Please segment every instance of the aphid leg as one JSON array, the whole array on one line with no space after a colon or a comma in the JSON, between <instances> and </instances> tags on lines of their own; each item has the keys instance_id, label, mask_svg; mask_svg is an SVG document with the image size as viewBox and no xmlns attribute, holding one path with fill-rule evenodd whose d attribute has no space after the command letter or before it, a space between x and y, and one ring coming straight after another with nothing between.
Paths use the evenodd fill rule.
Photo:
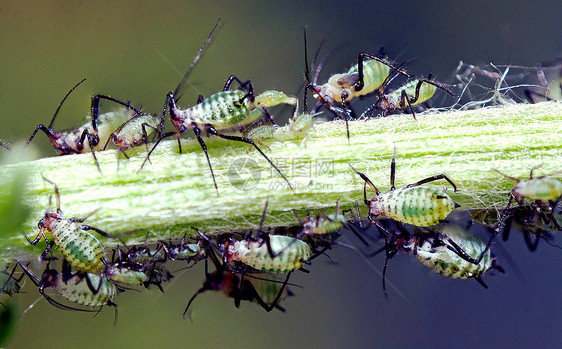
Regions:
<instances>
[{"instance_id":1,"label":"aphid leg","mask_svg":"<svg viewBox=\"0 0 562 349\"><path fill-rule=\"evenodd\" d=\"M366 59L370 59L375 60L391 68L393 72L397 72L409 78L413 77L400 67L395 67L390 63L377 56L375 56L365 52L361 52L358 56L358 73L359 77L357 82L355 84L355 90L358 91L362 90L364 86L364 74L363 61ZM379 49L379 55L381 52ZM389 76L393 74L392 72Z\"/></svg>"},{"instance_id":2,"label":"aphid leg","mask_svg":"<svg viewBox=\"0 0 562 349\"><path fill-rule=\"evenodd\" d=\"M520 182L520 179L509 176L503 173L496 169L492 169L496 172L504 177L512 180L518 182L516 183Z\"/></svg>"},{"instance_id":3,"label":"aphid leg","mask_svg":"<svg viewBox=\"0 0 562 349\"><path fill-rule=\"evenodd\" d=\"M208 124L206 128L207 133L218 136L225 139L242 142L252 145L270 164L281 176L285 180L289 187L294 190L294 189L288 180L279 169L267 156L254 142L250 139L243 137L231 135L227 135L219 133L212 125Z\"/></svg>"},{"instance_id":4,"label":"aphid leg","mask_svg":"<svg viewBox=\"0 0 562 349\"><path fill-rule=\"evenodd\" d=\"M486 289L488 289L488 288L487 284L483 281L480 275L476 276L473 278L482 286Z\"/></svg>"},{"instance_id":5,"label":"aphid leg","mask_svg":"<svg viewBox=\"0 0 562 349\"><path fill-rule=\"evenodd\" d=\"M98 228L87 225L82 225L78 228L85 230L90 230L94 231L99 234L106 237L110 238L114 237L112 235Z\"/></svg>"},{"instance_id":6,"label":"aphid leg","mask_svg":"<svg viewBox=\"0 0 562 349\"><path fill-rule=\"evenodd\" d=\"M86 129L82 132L79 143L78 144L78 149L82 149L86 138L87 138L89 146L97 167L100 174L102 174L101 167L100 169L99 163L95 154L94 146L96 146L99 142L99 137L97 133L97 128L96 126L95 133L96 134L90 134L88 130Z\"/></svg>"},{"instance_id":7,"label":"aphid leg","mask_svg":"<svg viewBox=\"0 0 562 349\"><path fill-rule=\"evenodd\" d=\"M181 141L180 143L179 133L176 131L170 131L160 136L160 137L156 142L152 148L148 153L146 158L143 162L143 163L137 172L138 173L144 166L149 159L150 156L155 149L162 140L173 135L177 135L180 154L181 154Z\"/></svg>"},{"instance_id":8,"label":"aphid leg","mask_svg":"<svg viewBox=\"0 0 562 349\"><path fill-rule=\"evenodd\" d=\"M235 81L239 83L239 89L247 89L249 93L250 92L253 93L253 86L250 79L244 82L242 82L237 76L233 75L230 75L230 76L227 80L224 86L223 91L227 91L230 90L232 83Z\"/></svg>"},{"instance_id":9,"label":"aphid leg","mask_svg":"<svg viewBox=\"0 0 562 349\"><path fill-rule=\"evenodd\" d=\"M443 179L450 183L454 189L454 192L457 192L457 188L455 184L445 175L443 174L439 174L441 175L435 175L419 181L413 184L410 184L404 187L405 188L415 187L418 186L431 182L438 180Z\"/></svg>"},{"instance_id":10,"label":"aphid leg","mask_svg":"<svg viewBox=\"0 0 562 349\"><path fill-rule=\"evenodd\" d=\"M542 163L538 165L537 165L532 168L531 167L530 174L530 179L533 179L533 174L534 170L538 169L538 168L542 167L543 164Z\"/></svg>"},{"instance_id":11,"label":"aphid leg","mask_svg":"<svg viewBox=\"0 0 562 349\"><path fill-rule=\"evenodd\" d=\"M215 188L218 196L220 195L218 189L218 187L210 160L207 149L207 147L203 139L200 134L201 134L201 131L194 122L193 125L193 130L196 137L201 147L205 154L209 167L212 177ZM178 134L178 141L179 139L179 132Z\"/></svg>"}]
</instances>

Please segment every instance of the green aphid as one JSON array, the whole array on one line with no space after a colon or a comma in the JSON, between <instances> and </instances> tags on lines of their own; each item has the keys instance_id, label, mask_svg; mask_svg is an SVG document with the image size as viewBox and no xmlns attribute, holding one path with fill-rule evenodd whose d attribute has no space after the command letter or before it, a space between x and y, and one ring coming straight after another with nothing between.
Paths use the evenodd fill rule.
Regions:
<instances>
[{"instance_id":1,"label":"green aphid","mask_svg":"<svg viewBox=\"0 0 562 349\"><path fill-rule=\"evenodd\" d=\"M245 240L240 241L232 240L225 244L224 249L224 257L226 262L237 261L255 269L273 273L287 273L301 268L312 256L312 251L309 245L302 241L291 237L279 235L269 235L267 243L264 239L259 239L255 241Z\"/></svg>"},{"instance_id":2,"label":"green aphid","mask_svg":"<svg viewBox=\"0 0 562 349\"><path fill-rule=\"evenodd\" d=\"M439 231L433 238L424 240L420 242L414 247L411 250L416 258L425 265L433 269L444 276L461 279L474 278L481 283L479 277L493 267L493 261L490 250L486 248L486 243L466 231L460 227L445 225ZM474 259L480 259L479 263L475 264L465 259L463 253Z\"/></svg>"},{"instance_id":3,"label":"green aphid","mask_svg":"<svg viewBox=\"0 0 562 349\"><path fill-rule=\"evenodd\" d=\"M394 185L395 171L395 157L393 157L391 165L391 190L387 193L381 193L365 174L358 171L350 165L351 168L365 181L364 192L364 202L369 208L369 219L376 224L374 218L381 215L395 220L401 222L421 227L425 227L434 225L445 219L453 210L456 207L460 207L447 194L444 189L427 186L423 184L441 179L444 179L451 184L456 192L456 186L450 179L443 174L432 176L396 190ZM367 183L376 190L376 196L370 200L367 200L366 189Z\"/></svg>"},{"instance_id":4,"label":"green aphid","mask_svg":"<svg viewBox=\"0 0 562 349\"><path fill-rule=\"evenodd\" d=\"M56 301L44 292L50 289L68 300L77 304L89 307L112 306L116 306L113 300L117 294L117 288L105 278L97 274L87 273L71 274L69 268L63 265L63 272L59 272L47 266L40 279L36 276L25 266L18 261L18 263L31 280L39 289L39 291L48 302L59 308L67 310L71 310L90 311L85 309L74 308L64 305Z\"/></svg>"},{"instance_id":5,"label":"green aphid","mask_svg":"<svg viewBox=\"0 0 562 349\"><path fill-rule=\"evenodd\" d=\"M385 116L394 113L399 110L404 110L409 107L412 114L415 119L415 113L411 107L425 102L433 97L438 88L453 96L455 95L444 86L436 82L431 80L431 73L428 78L416 79L408 82L399 88L387 94L380 93L375 103L368 108L361 116L361 118L370 116L377 110L381 110L381 116Z\"/></svg>"},{"instance_id":6,"label":"green aphid","mask_svg":"<svg viewBox=\"0 0 562 349\"><path fill-rule=\"evenodd\" d=\"M314 125L315 117L322 113L298 113L298 104L293 115L289 120L287 125L283 126L271 125L261 125L251 129L246 133L246 137L259 142L266 140L289 141L305 138Z\"/></svg>"},{"instance_id":7,"label":"green aphid","mask_svg":"<svg viewBox=\"0 0 562 349\"><path fill-rule=\"evenodd\" d=\"M190 67L174 91L167 94L164 107L169 110L170 119L176 130L160 135L159 139L149 153L143 165L144 165L161 140L170 136L177 136L180 153L181 149L180 135L192 129L205 154L217 193L218 189L207 150L205 142L201 136L202 132L229 140L250 144L259 152L282 177L291 189L292 187L290 183L277 167L250 138L225 133L233 130L237 130L254 122L264 114L273 120L265 108L281 104L296 104L296 98L288 96L282 92L271 90L258 95L254 94L253 87L250 80L243 82L234 75L229 77L222 91L214 94L205 99L201 94L196 105L183 109L177 107L177 101L181 96L182 88L193 68L202 55L206 46L211 40L212 35L220 20L217 23L200 49ZM234 82L239 83L239 88L235 90L229 90ZM163 126L165 113L164 111L159 128L161 130Z\"/></svg>"},{"instance_id":8,"label":"green aphid","mask_svg":"<svg viewBox=\"0 0 562 349\"><path fill-rule=\"evenodd\" d=\"M55 213L48 207L43 218L38 224L40 231L32 242L26 235L26 238L30 244L36 245L42 237L47 241L47 247L41 256L45 258L50 251L52 246L56 245L66 261L78 271L93 273L100 272L104 269L106 264L105 257L105 251L103 245L88 231L91 230L103 236L110 237L110 235L99 229L88 225L79 225L87 218L78 218L76 217L65 219L60 208L60 198L58 186L54 183L43 177L44 180L54 186L57 208ZM52 240L48 242L46 232L51 234Z\"/></svg>"},{"instance_id":9,"label":"green aphid","mask_svg":"<svg viewBox=\"0 0 562 349\"><path fill-rule=\"evenodd\" d=\"M38 131L44 132L55 149L60 155L79 154L91 151L99 171L101 172L95 153L100 150L100 144L104 144L108 139L111 133L116 128L127 120L128 113L119 112L115 112L98 115L98 100L96 100L96 96L92 97L92 113L90 119L83 125L73 130L58 132L53 130L52 126L63 103L73 90L86 80L84 79L72 88L65 96L59 105L52 118L48 126L41 124L37 125L34 131L28 140L26 146L33 140Z\"/></svg>"},{"instance_id":10,"label":"green aphid","mask_svg":"<svg viewBox=\"0 0 562 349\"><path fill-rule=\"evenodd\" d=\"M147 152L148 150L148 137L153 134L154 131L158 131L159 119L154 115L143 113L138 111L111 133L105 144L103 149L106 149L111 140L118 150L127 158L126 150L130 148L145 144L147 145Z\"/></svg>"}]
</instances>

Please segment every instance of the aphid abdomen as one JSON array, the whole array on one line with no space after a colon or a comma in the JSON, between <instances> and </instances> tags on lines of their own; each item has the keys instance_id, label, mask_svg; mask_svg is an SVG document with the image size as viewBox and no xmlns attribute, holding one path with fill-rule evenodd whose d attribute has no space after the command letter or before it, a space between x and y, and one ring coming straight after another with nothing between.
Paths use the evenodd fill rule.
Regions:
<instances>
[{"instance_id":1,"label":"aphid abdomen","mask_svg":"<svg viewBox=\"0 0 562 349\"><path fill-rule=\"evenodd\" d=\"M416 257L425 265L443 275L452 278L464 279L479 276L491 268L492 262L490 250L488 250L478 265L468 262L446 246L445 244L437 247L432 247L430 241L425 241L422 245L418 247ZM470 257L477 259L485 248L486 244L474 236L465 235L463 239L453 239Z\"/></svg>"},{"instance_id":2,"label":"aphid abdomen","mask_svg":"<svg viewBox=\"0 0 562 349\"><path fill-rule=\"evenodd\" d=\"M100 140L98 146L100 145L103 147L107 142L111 134L131 117L132 117L131 112L126 110L117 110L119 111L110 112L99 115L97 121L98 135ZM90 151L88 142L84 142L84 147L85 151Z\"/></svg>"},{"instance_id":3,"label":"aphid abdomen","mask_svg":"<svg viewBox=\"0 0 562 349\"><path fill-rule=\"evenodd\" d=\"M109 304L116 297L116 287L104 278L103 278L96 274L89 273L84 276L89 278L93 287L98 288L101 279L101 285L98 292L94 293L89 287L86 280L77 276L75 276L64 282L61 274L59 274L55 284L49 287L51 289L68 300L81 305L95 307Z\"/></svg>"},{"instance_id":4,"label":"aphid abdomen","mask_svg":"<svg viewBox=\"0 0 562 349\"><path fill-rule=\"evenodd\" d=\"M353 88L353 95L356 97L366 95L374 91L381 86L388 76L389 76L391 68L389 66L372 59L363 61L364 87L359 91L355 91ZM349 69L348 74L358 73L358 69L357 64Z\"/></svg>"},{"instance_id":5,"label":"aphid abdomen","mask_svg":"<svg viewBox=\"0 0 562 349\"><path fill-rule=\"evenodd\" d=\"M286 273L300 268L305 264L301 261L310 259L312 252L309 246L304 242L290 237L278 235L270 235L269 237L272 250L274 254L284 251L272 258L268 252L266 243L253 241L239 241L229 247L229 252L232 253L232 260L237 260L255 269L273 273Z\"/></svg>"},{"instance_id":6,"label":"aphid abdomen","mask_svg":"<svg viewBox=\"0 0 562 349\"><path fill-rule=\"evenodd\" d=\"M98 240L91 234L79 228L77 224L66 219L62 219L52 225L51 234L56 244L67 262L76 269L83 272L99 272L103 270L105 266L102 260L105 256L104 248Z\"/></svg>"},{"instance_id":7,"label":"aphid abdomen","mask_svg":"<svg viewBox=\"0 0 562 349\"><path fill-rule=\"evenodd\" d=\"M243 97L247 94L239 89L232 91L225 91L219 92L209 97L202 102L188 109L192 121L198 124L210 124L217 129L224 129L239 125L249 124L257 119L261 113L252 113L253 109L248 98ZM254 119L253 114L258 114Z\"/></svg>"},{"instance_id":8,"label":"aphid abdomen","mask_svg":"<svg viewBox=\"0 0 562 349\"><path fill-rule=\"evenodd\" d=\"M145 126L146 134L148 136L154 132L158 127L159 120L153 116L149 114L144 114L131 119L127 122L116 136L116 138L120 140L115 142L117 147L126 149L131 147L140 145L144 143L144 135L142 132L143 123L150 126Z\"/></svg>"},{"instance_id":9,"label":"aphid abdomen","mask_svg":"<svg viewBox=\"0 0 562 349\"><path fill-rule=\"evenodd\" d=\"M512 192L515 197L519 199L527 198L531 200L550 201L556 201L562 194L562 182L554 178L543 178L535 178L517 183L513 189Z\"/></svg>"},{"instance_id":10,"label":"aphid abdomen","mask_svg":"<svg viewBox=\"0 0 562 349\"><path fill-rule=\"evenodd\" d=\"M381 214L397 221L421 227L425 227L437 224L442 220L446 218L455 207L454 201L442 190L436 188L424 186L419 186L407 188L397 189L388 193L380 195L372 204L378 205Z\"/></svg>"},{"instance_id":11,"label":"aphid abdomen","mask_svg":"<svg viewBox=\"0 0 562 349\"><path fill-rule=\"evenodd\" d=\"M424 82L422 82L419 92L418 98L414 102L410 102L410 105L416 105L424 102L430 99L435 93L438 88L434 85ZM418 84L420 80L413 80L393 92L396 96L399 99L403 90L406 93L410 99L416 96L416 89ZM401 106L406 108L407 105Z\"/></svg>"},{"instance_id":12,"label":"aphid abdomen","mask_svg":"<svg viewBox=\"0 0 562 349\"><path fill-rule=\"evenodd\" d=\"M118 267L111 270L111 274L109 277L111 281L133 285L139 285L147 281L148 279L147 275L144 272L131 270L125 267Z\"/></svg>"}]
</instances>

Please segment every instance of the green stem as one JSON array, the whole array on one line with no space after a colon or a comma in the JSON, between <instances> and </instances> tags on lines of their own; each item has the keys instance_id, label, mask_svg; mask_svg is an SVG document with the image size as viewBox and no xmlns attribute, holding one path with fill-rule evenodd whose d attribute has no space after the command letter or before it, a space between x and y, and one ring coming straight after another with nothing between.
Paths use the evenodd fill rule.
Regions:
<instances>
[{"instance_id":1,"label":"green stem","mask_svg":"<svg viewBox=\"0 0 562 349\"><path fill-rule=\"evenodd\" d=\"M265 226L287 226L297 223L292 210L303 213L308 209L334 208L338 200L341 208L351 207L357 199L363 207L363 181L353 174L348 163L363 172L385 193L389 187L390 160L396 147L396 186L400 187L443 172L458 186L458 192L450 194L464 209L492 207L505 204L514 182L494 172L493 167L516 178L527 178L532 167L543 164L538 173L550 173L560 169L562 162L562 103L550 102L531 105L522 104L476 110L418 114L415 122L410 115L399 115L383 118L350 122L351 144L347 141L344 121L320 123L305 141L268 142L262 149L288 178L295 190L288 189L285 182L256 151L243 144L207 138L209 152L220 194L215 191L205 157L196 141L186 138L182 144L184 154L178 154L176 140L162 142L143 169L137 173L146 155L144 146L129 151L130 160L121 159L118 169L115 150L97 152L103 176L97 171L91 154L54 157L0 167L0 176L5 177L16 167L25 167L29 175L24 200L33 210L22 231L34 237L37 232L37 223L43 215L54 188L41 179L41 174L59 185L62 210L67 217L83 217L93 212L87 223L111 233L125 232L137 229L154 233L159 239L193 233L192 226L207 232L254 228L258 226L265 201L270 200ZM19 231L5 237L3 245L23 247L27 244ZM130 235L138 238L145 233ZM445 181L434 184L446 186Z\"/></svg>"}]
</instances>

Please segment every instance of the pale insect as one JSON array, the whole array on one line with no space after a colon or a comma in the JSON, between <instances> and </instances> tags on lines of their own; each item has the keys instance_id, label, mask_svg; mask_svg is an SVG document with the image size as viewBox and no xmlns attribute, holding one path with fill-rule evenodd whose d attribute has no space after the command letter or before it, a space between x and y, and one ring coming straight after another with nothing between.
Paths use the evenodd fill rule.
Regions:
<instances>
[{"instance_id":1,"label":"pale insect","mask_svg":"<svg viewBox=\"0 0 562 349\"><path fill-rule=\"evenodd\" d=\"M391 163L391 190L387 193L381 193L365 174L358 171L350 165L354 172L358 174L365 182L364 189L364 201L369 209L369 220L379 226L376 216L382 215L400 222L422 227L434 225L445 219L458 205L449 197L444 189L431 186L424 186L423 184L443 179L450 183L456 193L456 185L444 174L435 175L398 189L394 187L395 173L395 154ZM376 190L376 196L370 200L367 200L366 187L367 183Z\"/></svg>"},{"instance_id":2,"label":"pale insect","mask_svg":"<svg viewBox=\"0 0 562 349\"><path fill-rule=\"evenodd\" d=\"M128 119L128 113L115 112L98 115L97 110L97 102L94 95L92 102L91 120L74 130L70 131L56 132L51 128L59 111L66 99L85 79L77 84L68 92L60 103L51 120L48 126L41 124L37 125L35 130L27 141L26 146L32 141L39 129L46 134L49 140L57 152L62 155L87 153L91 151L99 171L101 172L94 150L99 150L98 145L105 143L108 139L112 131Z\"/></svg>"},{"instance_id":3,"label":"pale insect","mask_svg":"<svg viewBox=\"0 0 562 349\"><path fill-rule=\"evenodd\" d=\"M272 90L264 92L259 95L254 95L253 87L250 80L243 82L233 75L228 78L223 90L206 99L200 94L196 105L185 109L177 108L176 99L195 64L200 58L215 29L219 23L217 23L199 50L193 62L174 92L169 92L166 97L165 105L159 129L163 129L164 117L168 106L171 121L176 130L163 134L148 154L147 160L162 139L172 136L177 136L180 153L181 149L180 135L192 129L198 141L205 154L217 193L218 188L207 151L207 147L201 135L202 130L208 135L214 135L229 140L242 142L252 145L270 164L282 177L292 190L291 184L277 167L251 139L236 135L224 134L220 131L233 129L251 124L264 114L269 115L264 108L281 104L296 104L296 98L290 97L281 92ZM240 88L236 90L229 90L234 81L240 83Z\"/></svg>"},{"instance_id":4,"label":"pale insect","mask_svg":"<svg viewBox=\"0 0 562 349\"><path fill-rule=\"evenodd\" d=\"M309 131L313 128L315 120L314 118L323 112L313 113L298 113L298 102L293 115L288 121L288 124L284 126L272 125L261 125L250 129L246 134L247 138L260 142L270 139L278 141L287 141L301 139L305 138L309 133Z\"/></svg>"},{"instance_id":5,"label":"pale insect","mask_svg":"<svg viewBox=\"0 0 562 349\"><path fill-rule=\"evenodd\" d=\"M557 179L548 177L561 172L556 172L548 175L544 175L537 177L533 177L533 171L543 165L539 165L532 168L528 180L521 180L507 175L495 169L493 170L501 175L509 179L516 181L516 184L510 192L510 198L503 213L498 222L498 226L491 238L491 241L504 229L507 218L512 214L510 209L513 199L520 205L524 205L526 199L534 201L531 208L537 213L544 223L548 225L552 222L556 229L562 230L562 226L558 222L554 214L557 206L562 201L562 182Z\"/></svg>"},{"instance_id":6,"label":"pale insect","mask_svg":"<svg viewBox=\"0 0 562 349\"><path fill-rule=\"evenodd\" d=\"M48 245L42 255L43 260L51 250L52 246L56 245L70 265L79 271L84 272L100 272L105 268L106 264L104 247L89 231L94 231L99 234L107 237L111 237L109 234L97 228L87 225L79 225L76 223L82 223L87 218L64 218L63 214L60 208L60 196L58 186L53 182L43 177L45 181L53 185L55 191L56 205L56 213L49 207L46 211L43 218L38 224L40 231L33 241L25 236L30 244L36 245L43 236ZM50 243L47 239L46 232L50 233L52 237Z\"/></svg>"},{"instance_id":7,"label":"pale insect","mask_svg":"<svg viewBox=\"0 0 562 349\"><path fill-rule=\"evenodd\" d=\"M115 320L117 317L117 307L113 300L117 293L117 288L111 282L97 274L87 273L80 273L72 274L69 265L63 262L63 269L61 273L47 266L40 279L34 275L32 271L25 266L21 262L16 261L28 276L33 283L37 286L40 294L51 304L58 308L65 310L73 310L91 312L98 311L87 309L70 307L52 299L45 291L51 290L70 301L88 307L102 307L106 305L115 307Z\"/></svg>"},{"instance_id":8,"label":"pale insect","mask_svg":"<svg viewBox=\"0 0 562 349\"><path fill-rule=\"evenodd\" d=\"M379 95L375 103L368 108L361 116L360 118L367 117L373 114L376 110L380 110L383 117L399 110L403 110L409 108L415 120L415 113L412 107L425 102L433 97L438 88L441 89L454 96L454 94L442 85L434 81L431 81L431 73L427 79L416 79L406 83L405 85L389 93L385 94L379 91Z\"/></svg>"},{"instance_id":9,"label":"pale insect","mask_svg":"<svg viewBox=\"0 0 562 349\"><path fill-rule=\"evenodd\" d=\"M311 90L318 103L312 111L317 111L319 107L323 105L337 115L343 115L346 121L347 135L349 141L349 133L348 120L351 116L349 102L354 98L360 97L374 92L382 86L385 86L395 72L411 78L411 75L401 68L401 65L397 66L392 62L384 58L382 47L378 57L365 52L358 53L358 63L350 68L346 73L335 74L330 77L326 83L322 84L318 84L318 77L322 67L322 62L316 68L312 67L317 71L311 81L309 74L306 29L304 32L305 56L305 76L307 80L307 84L305 87L305 113L306 109L307 90ZM343 109L336 106L337 102L343 105Z\"/></svg>"},{"instance_id":10,"label":"pale insect","mask_svg":"<svg viewBox=\"0 0 562 349\"><path fill-rule=\"evenodd\" d=\"M401 251L411 254L426 266L447 277L458 279L474 279L484 287L488 288L480 276L493 268L503 272L503 270L496 262L486 244L481 240L471 234L466 230L458 226L448 225L442 225L430 230L419 228L412 234L403 229L386 236L383 250L387 251L383 271L383 290L386 296L386 288L385 277L389 259ZM478 258L478 263L472 263Z\"/></svg>"}]
</instances>

